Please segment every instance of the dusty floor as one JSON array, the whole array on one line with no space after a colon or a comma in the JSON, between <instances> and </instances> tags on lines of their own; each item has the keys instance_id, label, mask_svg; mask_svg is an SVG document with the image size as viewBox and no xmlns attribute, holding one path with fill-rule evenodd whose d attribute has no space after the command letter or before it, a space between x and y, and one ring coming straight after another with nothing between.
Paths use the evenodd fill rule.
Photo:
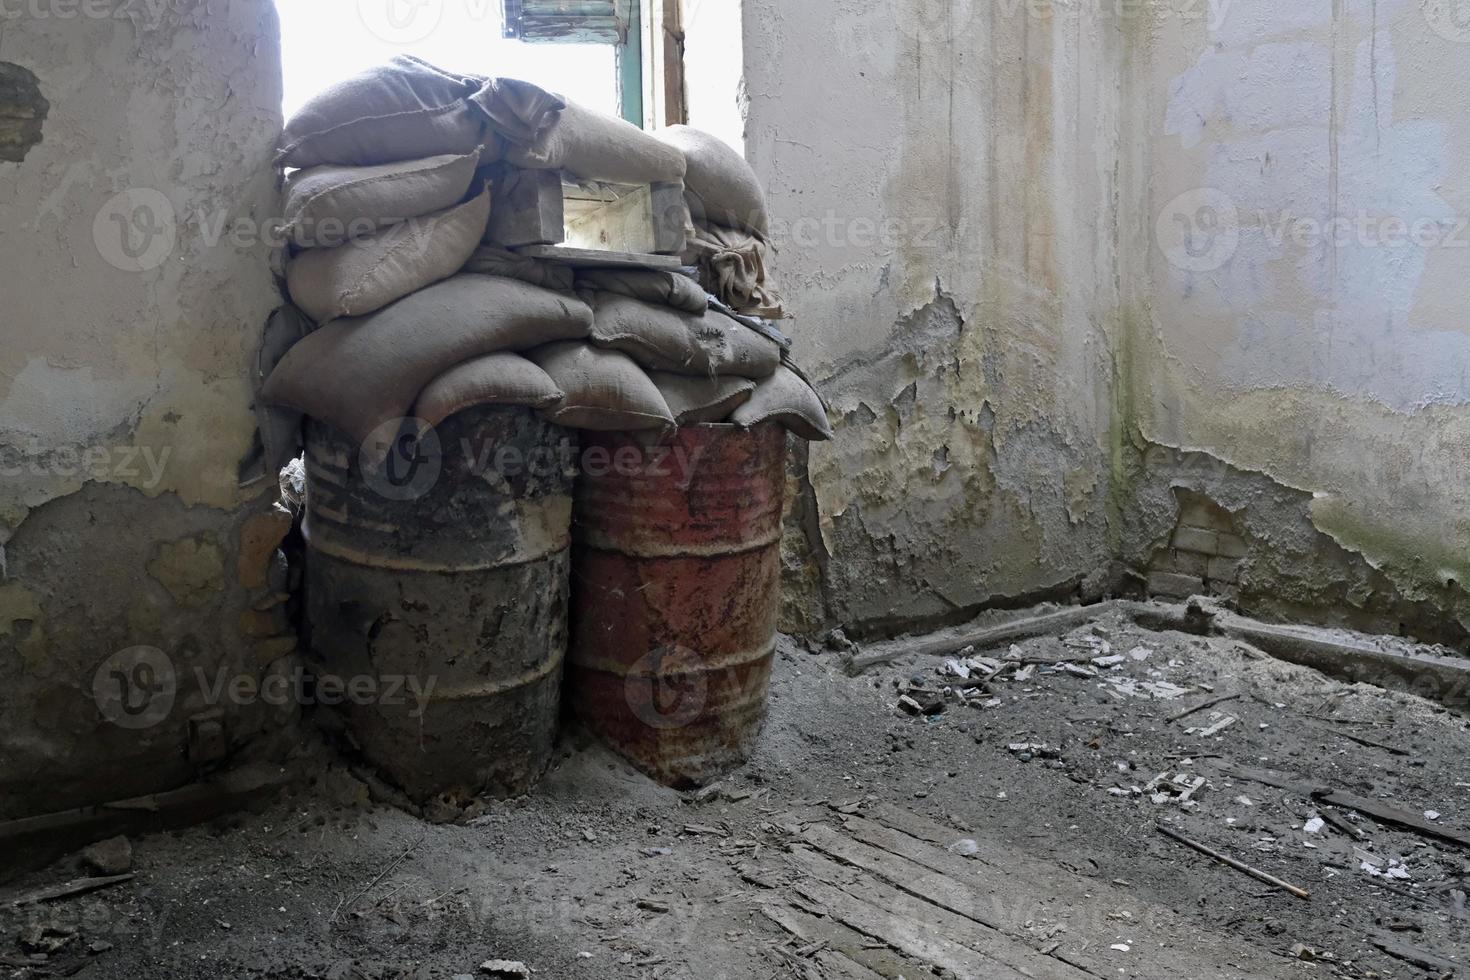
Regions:
<instances>
[{"instance_id":1,"label":"dusty floor","mask_svg":"<svg viewBox=\"0 0 1470 980\"><path fill-rule=\"evenodd\" d=\"M996 977L1470 977L1470 852L1337 811L1319 828L1311 798L1221 773L1226 764L1283 771L1470 828L1470 734L1465 720L1414 697L1348 686L1228 641L1153 632L1113 619L1065 638L1036 639L1010 649L1027 660L1123 655L1123 663L1098 670L1011 666L987 693L930 717L899 710L900 688L942 686L942 660L897 664L854 679L842 673L836 655L782 641L769 725L758 756L705 801L656 787L586 739L568 735L554 770L532 797L491 805L467 825L431 824L367 801L365 788L341 770L271 809L191 831L135 840L135 881L46 907L0 908L3 976L376 978L473 976L486 959L521 960L540 978L932 977L941 974L888 947L916 919L933 930L900 945L910 952L939 943L931 963L1000 949ZM1157 832L1159 822L1311 892L1304 901L1197 854ZM893 911L860 931L890 940L880 943L834 924L854 894ZM1184 804L1146 788L1162 773L1205 781ZM44 960L28 959L19 937L41 925L63 946ZM8 886L7 894L58 882L79 873L66 861ZM1213 697L1241 695L1177 721L1168 718ZM955 894L976 902L955 916Z\"/></svg>"}]
</instances>

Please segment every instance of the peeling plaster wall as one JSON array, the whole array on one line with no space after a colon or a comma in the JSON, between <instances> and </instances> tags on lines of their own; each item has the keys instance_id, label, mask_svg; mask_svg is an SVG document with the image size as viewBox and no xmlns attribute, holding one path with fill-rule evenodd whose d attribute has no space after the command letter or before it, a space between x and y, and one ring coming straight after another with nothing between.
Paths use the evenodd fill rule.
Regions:
<instances>
[{"instance_id":1,"label":"peeling plaster wall","mask_svg":"<svg viewBox=\"0 0 1470 980\"><path fill-rule=\"evenodd\" d=\"M1120 309L1117 238L1122 31L1108 20L1060 15L1023 3L958 0L745 0L746 150L767 188L796 355L834 404L835 442L810 447L809 490L789 552L806 550L823 570L819 584L791 560L787 625L822 617L871 633L963 616L980 604L1071 589L1107 563L1114 341Z\"/></svg>"},{"instance_id":2,"label":"peeling plaster wall","mask_svg":"<svg viewBox=\"0 0 1470 980\"><path fill-rule=\"evenodd\" d=\"M265 317L279 301L264 245L227 234L280 213L270 155L281 125L278 33L272 0L216 0L212 2L65 5L34 4L0 22L0 79L34 79L43 99L39 142L0 158L0 297L4 298L5 339L0 359L0 674L0 817L177 786L210 759L186 758L190 717L209 708L198 680L288 670L294 644L270 560L290 521L271 511L265 480L241 486L254 435L249 368ZM135 731L107 721L94 697L94 678L111 655L136 646L158 647L171 660L178 679L174 707L157 723ZM274 712L225 706L222 725L227 752L287 724L294 711ZM26 87L0 82L0 102Z\"/></svg>"},{"instance_id":3,"label":"peeling plaster wall","mask_svg":"<svg viewBox=\"0 0 1470 980\"><path fill-rule=\"evenodd\" d=\"M1335 575L1359 582L1340 598L1382 628L1396 628L1405 608L1421 610L1407 627L1452 638L1470 624L1464 586L1470 578L1470 320L1470 30L1455 22L1451 4L1422 4L1416 0L1313 0L1304 4L1235 0L1195 19L1157 15L1129 38L1139 51L1127 98L1141 156L1129 164L1128 191L1147 203L1131 226L1126 277L1130 284L1131 449L1178 448L1205 467L1130 465L1123 549L1135 560L1173 524L1166 484L1192 485L1245 513L1267 547L1310 526L1323 537L1318 558L1261 566L1243 582L1243 600L1266 606L1319 607ZM1250 474L1262 496L1241 495L1239 474ZM1371 567L1345 574L1353 560Z\"/></svg>"}]
</instances>

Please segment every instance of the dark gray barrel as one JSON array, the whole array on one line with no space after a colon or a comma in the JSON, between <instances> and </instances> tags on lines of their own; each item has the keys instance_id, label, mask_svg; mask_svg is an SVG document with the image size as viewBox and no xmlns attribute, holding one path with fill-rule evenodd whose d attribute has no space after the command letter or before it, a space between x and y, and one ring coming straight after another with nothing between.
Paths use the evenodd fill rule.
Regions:
<instances>
[{"instance_id":1,"label":"dark gray barrel","mask_svg":"<svg viewBox=\"0 0 1470 980\"><path fill-rule=\"evenodd\" d=\"M306 608L318 703L338 702L349 732L366 758L413 797L522 794L539 778L550 758L556 729L567 632L571 498L575 444L573 434L521 408L483 408L454 415L417 443L401 439L384 466L362 459L359 443L325 424L308 422L306 459L308 494L303 530L307 545Z\"/></svg>"}]
</instances>

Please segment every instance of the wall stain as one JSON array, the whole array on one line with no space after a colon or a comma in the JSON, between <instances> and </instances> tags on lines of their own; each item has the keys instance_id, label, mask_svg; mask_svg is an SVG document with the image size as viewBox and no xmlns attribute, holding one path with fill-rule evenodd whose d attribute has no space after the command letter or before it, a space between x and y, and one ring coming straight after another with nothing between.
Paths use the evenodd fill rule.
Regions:
<instances>
[{"instance_id":1,"label":"wall stain","mask_svg":"<svg viewBox=\"0 0 1470 980\"><path fill-rule=\"evenodd\" d=\"M42 140L43 125L50 110L50 104L42 94L39 80L33 72L17 64L0 61L0 161L20 163L24 161L29 151Z\"/></svg>"}]
</instances>

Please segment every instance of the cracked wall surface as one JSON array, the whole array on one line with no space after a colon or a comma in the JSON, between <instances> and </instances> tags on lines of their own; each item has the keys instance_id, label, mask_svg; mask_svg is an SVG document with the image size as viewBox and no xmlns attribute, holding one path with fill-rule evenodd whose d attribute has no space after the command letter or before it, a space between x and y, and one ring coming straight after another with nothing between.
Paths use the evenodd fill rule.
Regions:
<instances>
[{"instance_id":1,"label":"cracked wall surface","mask_svg":"<svg viewBox=\"0 0 1470 980\"><path fill-rule=\"evenodd\" d=\"M948 0L840 0L798 4L745 0L746 151L767 186L796 355L832 402L837 438L810 449L801 549L824 558L820 584L801 567L785 583L806 612L786 624L797 627L815 605L860 635L964 617L984 603L1074 591L1107 560L1113 358L1119 301L1116 251L1120 35L1108 25L1028 16L1026 5L953 3Z\"/></svg>"},{"instance_id":2,"label":"cracked wall surface","mask_svg":"<svg viewBox=\"0 0 1470 980\"><path fill-rule=\"evenodd\" d=\"M1470 72L1470 34L1438 5L1409 0L1159 5L990 4L835 0L797 6L745 0L746 151L768 186L796 350L833 403L838 438L812 448L788 553L822 559L821 575L790 561L788 626L814 619L882 633L963 616L977 606L1076 586L1085 594L1109 584L1113 559L1145 577L1161 561L1185 488L1233 508L1263 549L1212 579L1260 614L1347 623L1452 640L1465 635L1470 516L1470 332L1463 314L1470 289ZM1186 567L1217 557L1201 552L1167 558Z\"/></svg>"},{"instance_id":3,"label":"cracked wall surface","mask_svg":"<svg viewBox=\"0 0 1470 980\"><path fill-rule=\"evenodd\" d=\"M0 35L0 144L14 143L13 78L32 78L45 99L40 141L0 157L0 226L6 261L0 272L7 340L0 348L0 668L8 679L0 697L0 817L176 786L209 760L187 758L188 718L211 708L201 700L196 672L258 675L283 668L294 647L276 583L267 581L280 525L263 481L241 486L241 464L253 446L249 365L267 314L279 302L264 243L229 233L279 213L271 155L281 124L278 32L271 0L230 0L210 3L128 5L133 16L7 16ZM172 710L156 723L134 731L112 723L100 709L93 681L112 655L140 646L157 648L174 662L179 684ZM290 722L259 707L227 707L225 732L232 749Z\"/></svg>"},{"instance_id":4,"label":"cracked wall surface","mask_svg":"<svg viewBox=\"0 0 1470 980\"><path fill-rule=\"evenodd\" d=\"M1294 5L1238 0L1197 24L1161 17L1137 33L1127 100L1141 155L1130 163L1129 193L1147 202L1133 226L1126 273L1132 310L1130 442L1143 455L1175 452L1204 466L1130 466L1123 495L1131 509L1124 547L1138 549L1169 508L1168 487L1173 480L1237 502L1267 544L1249 559L1259 608L1305 616L1336 608L1374 625L1455 639L1470 622L1465 584L1470 573L1470 338L1470 76L1470 35L1437 5L1408 0L1354 0ZM1253 481L1260 496L1253 503L1240 492Z\"/></svg>"}]
</instances>

